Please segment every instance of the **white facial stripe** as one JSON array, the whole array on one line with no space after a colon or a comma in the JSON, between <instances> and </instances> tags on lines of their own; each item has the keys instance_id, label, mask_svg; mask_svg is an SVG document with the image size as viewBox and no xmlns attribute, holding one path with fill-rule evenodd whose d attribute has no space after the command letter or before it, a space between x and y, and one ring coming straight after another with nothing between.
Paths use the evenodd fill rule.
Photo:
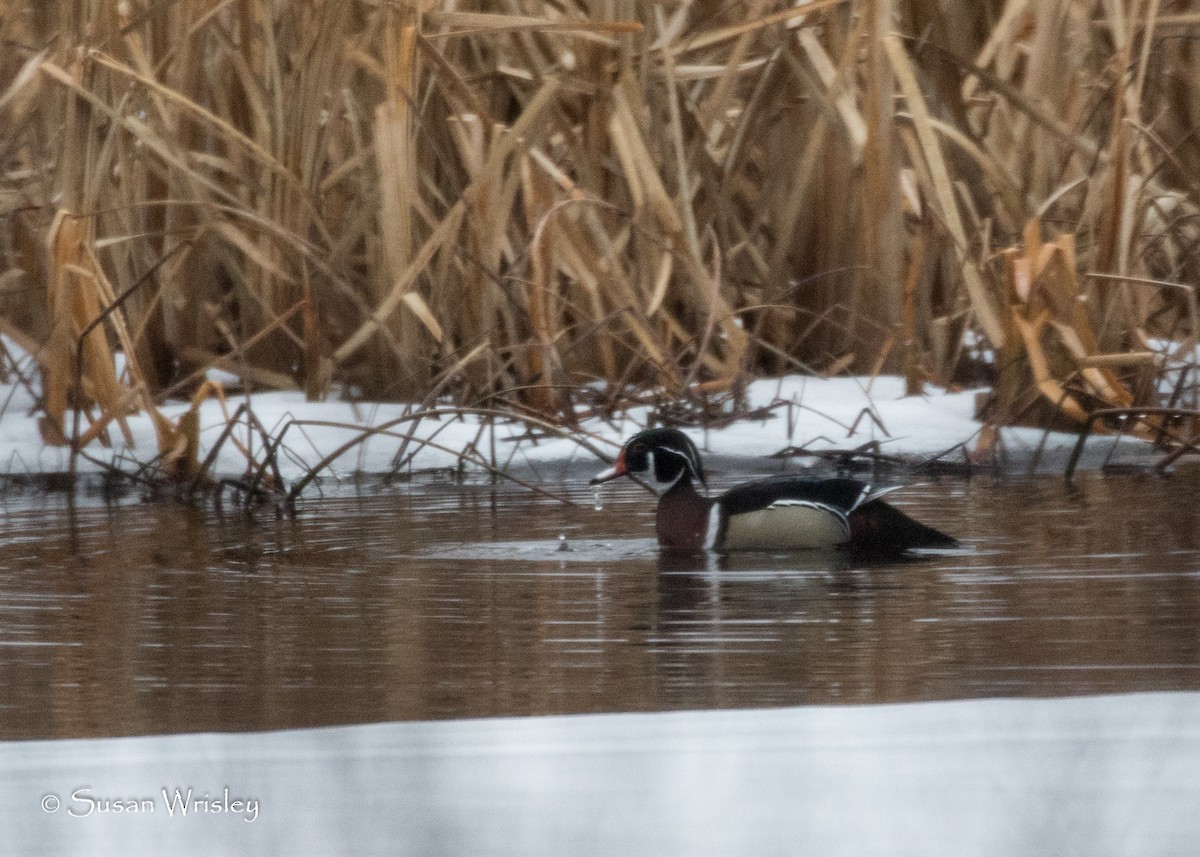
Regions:
<instances>
[{"instance_id":1,"label":"white facial stripe","mask_svg":"<svg viewBox=\"0 0 1200 857\"><path fill-rule=\"evenodd\" d=\"M660 485L657 481L656 470L653 449L646 452L646 468L642 470L637 471L638 474L648 473L652 484L650 487L660 496L672 487L678 479L664 485Z\"/></svg>"},{"instance_id":2,"label":"white facial stripe","mask_svg":"<svg viewBox=\"0 0 1200 857\"><path fill-rule=\"evenodd\" d=\"M662 451L683 459L688 470L694 478L698 478L699 474L699 469L693 456L688 452L684 452L667 447L658 448Z\"/></svg>"}]
</instances>

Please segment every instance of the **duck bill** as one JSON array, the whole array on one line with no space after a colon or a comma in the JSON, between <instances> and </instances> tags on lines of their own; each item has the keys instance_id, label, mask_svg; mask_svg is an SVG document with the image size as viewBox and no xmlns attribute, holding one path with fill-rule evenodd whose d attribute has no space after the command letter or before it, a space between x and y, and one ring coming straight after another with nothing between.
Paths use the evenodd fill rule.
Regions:
<instances>
[{"instance_id":1,"label":"duck bill","mask_svg":"<svg viewBox=\"0 0 1200 857\"><path fill-rule=\"evenodd\" d=\"M589 484L594 485L606 482L628 474L628 470L625 463L624 449L622 449L612 467L598 474L591 479Z\"/></svg>"}]
</instances>

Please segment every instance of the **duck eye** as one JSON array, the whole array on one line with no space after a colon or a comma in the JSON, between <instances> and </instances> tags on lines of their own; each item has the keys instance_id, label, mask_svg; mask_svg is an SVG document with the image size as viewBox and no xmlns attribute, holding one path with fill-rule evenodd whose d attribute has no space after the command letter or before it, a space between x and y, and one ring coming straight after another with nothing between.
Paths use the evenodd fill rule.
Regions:
<instances>
[{"instance_id":1,"label":"duck eye","mask_svg":"<svg viewBox=\"0 0 1200 857\"><path fill-rule=\"evenodd\" d=\"M635 454L639 454L645 450L645 445L641 442L637 442L630 445L629 452Z\"/></svg>"}]
</instances>

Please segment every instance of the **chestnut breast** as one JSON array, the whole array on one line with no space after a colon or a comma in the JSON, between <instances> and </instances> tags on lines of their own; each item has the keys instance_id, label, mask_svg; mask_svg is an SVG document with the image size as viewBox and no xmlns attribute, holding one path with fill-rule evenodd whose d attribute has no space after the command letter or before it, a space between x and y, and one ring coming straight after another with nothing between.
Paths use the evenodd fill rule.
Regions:
<instances>
[{"instance_id":1,"label":"chestnut breast","mask_svg":"<svg viewBox=\"0 0 1200 857\"><path fill-rule=\"evenodd\" d=\"M700 550L704 548L712 502L698 493L688 479L681 479L660 498L656 516L656 530L659 543L662 547L681 550Z\"/></svg>"}]
</instances>

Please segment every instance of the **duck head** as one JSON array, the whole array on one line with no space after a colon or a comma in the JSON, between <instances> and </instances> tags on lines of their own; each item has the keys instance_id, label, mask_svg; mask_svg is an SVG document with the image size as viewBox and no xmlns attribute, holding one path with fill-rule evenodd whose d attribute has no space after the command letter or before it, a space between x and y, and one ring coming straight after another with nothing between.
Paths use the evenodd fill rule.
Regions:
<instances>
[{"instance_id":1,"label":"duck head","mask_svg":"<svg viewBox=\"0 0 1200 857\"><path fill-rule=\"evenodd\" d=\"M705 484L699 453L693 442L681 431L671 428L658 428L640 432L629 439L621 449L612 467L598 474L590 480L590 484L598 484L627 475L650 474L655 482L672 485L683 479L693 479Z\"/></svg>"}]
</instances>

